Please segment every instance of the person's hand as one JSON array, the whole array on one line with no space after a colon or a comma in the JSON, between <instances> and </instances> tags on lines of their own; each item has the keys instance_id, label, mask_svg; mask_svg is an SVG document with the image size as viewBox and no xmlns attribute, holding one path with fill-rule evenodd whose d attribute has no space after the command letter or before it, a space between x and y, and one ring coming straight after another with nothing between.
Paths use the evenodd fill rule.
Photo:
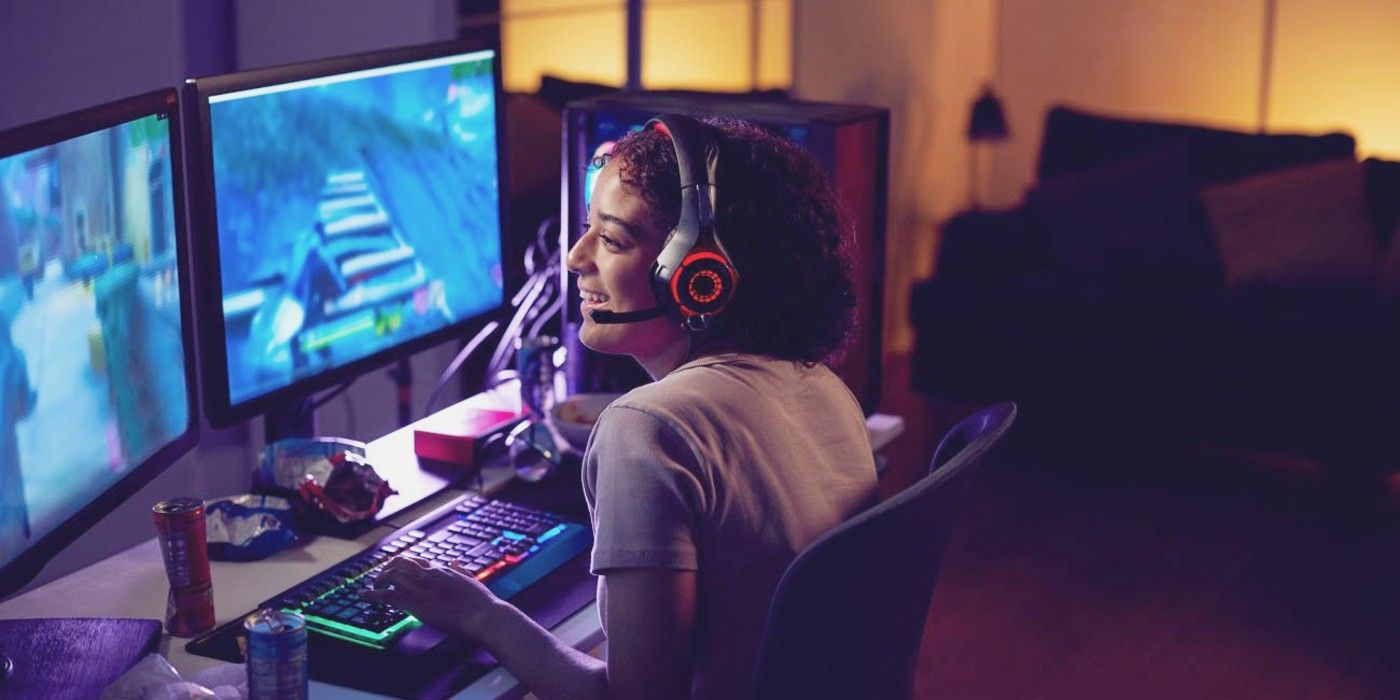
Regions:
<instances>
[{"instance_id":1,"label":"person's hand","mask_svg":"<svg viewBox=\"0 0 1400 700\"><path fill-rule=\"evenodd\" d=\"M482 633L489 629L484 620L500 602L486 587L465 572L454 567L407 556L399 556L390 562L375 580L374 588L362 590L361 597L366 600L385 603L409 612L423 622L451 634L480 642Z\"/></svg>"}]
</instances>

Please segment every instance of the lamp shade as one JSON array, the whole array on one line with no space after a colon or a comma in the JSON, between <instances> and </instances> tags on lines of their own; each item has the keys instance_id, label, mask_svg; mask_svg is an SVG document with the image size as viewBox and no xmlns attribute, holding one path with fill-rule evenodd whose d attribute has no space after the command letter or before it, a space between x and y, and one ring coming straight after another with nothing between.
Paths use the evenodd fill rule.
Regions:
<instances>
[{"instance_id":1,"label":"lamp shade","mask_svg":"<svg viewBox=\"0 0 1400 700\"><path fill-rule=\"evenodd\" d=\"M984 86L982 93L973 104L969 119L967 136L970 141L997 141L1006 139L1009 134L1001 101L992 91L990 86Z\"/></svg>"}]
</instances>

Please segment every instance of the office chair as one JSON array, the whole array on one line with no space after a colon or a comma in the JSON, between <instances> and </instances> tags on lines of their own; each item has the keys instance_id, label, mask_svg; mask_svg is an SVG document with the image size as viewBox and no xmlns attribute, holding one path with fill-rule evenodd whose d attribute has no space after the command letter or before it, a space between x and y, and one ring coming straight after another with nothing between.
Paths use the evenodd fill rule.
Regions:
<instances>
[{"instance_id":1,"label":"office chair","mask_svg":"<svg viewBox=\"0 0 1400 700\"><path fill-rule=\"evenodd\" d=\"M816 539L794 559L777 586L771 606L757 664L755 697L764 700L794 698L910 698L922 634L943 555L967 495L973 473L1006 433L1016 416L1016 405L1004 402L983 409L957 424L938 444L927 476L897 495L857 515Z\"/></svg>"}]
</instances>

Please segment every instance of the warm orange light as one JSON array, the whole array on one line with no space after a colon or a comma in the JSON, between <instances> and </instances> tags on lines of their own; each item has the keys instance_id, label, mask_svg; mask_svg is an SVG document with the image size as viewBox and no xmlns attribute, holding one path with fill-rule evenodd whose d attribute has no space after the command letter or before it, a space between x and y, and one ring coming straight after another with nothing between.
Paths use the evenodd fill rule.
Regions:
<instances>
[{"instance_id":1,"label":"warm orange light","mask_svg":"<svg viewBox=\"0 0 1400 700\"><path fill-rule=\"evenodd\" d=\"M501 9L502 75L505 90L512 92L533 92L538 89L541 76L547 74L573 80L621 86L625 82L626 62L625 29L625 3L617 0L503 0Z\"/></svg>"},{"instance_id":2,"label":"warm orange light","mask_svg":"<svg viewBox=\"0 0 1400 700\"><path fill-rule=\"evenodd\" d=\"M791 82L792 0L759 0L757 56L753 49L754 7L750 0L651 0L643 6L643 87L738 91L754 88L787 88ZM626 76L625 2L621 0L502 0L503 81L508 91L527 92L537 90L541 75L548 74L576 80L622 85Z\"/></svg>"},{"instance_id":3,"label":"warm orange light","mask_svg":"<svg viewBox=\"0 0 1400 700\"><path fill-rule=\"evenodd\" d=\"M751 33L755 30L753 8L749 0L720 0L698 3L693 0L654 0L646 4L643 32L643 84L649 88L681 88L730 91L741 91L753 88L787 87L791 79L791 0L762 0L757 24L759 52L754 54Z\"/></svg>"},{"instance_id":4,"label":"warm orange light","mask_svg":"<svg viewBox=\"0 0 1400 700\"><path fill-rule=\"evenodd\" d=\"M1276 46L1267 126L1270 131L1301 130L1342 130L1356 136L1359 154L1400 159L1400 70L1400 43L1395 32L1400 25L1400 4L1392 0L1351 0L1343 4L1321 0L1286 0L1279 3L1276 32Z\"/></svg>"}]
</instances>

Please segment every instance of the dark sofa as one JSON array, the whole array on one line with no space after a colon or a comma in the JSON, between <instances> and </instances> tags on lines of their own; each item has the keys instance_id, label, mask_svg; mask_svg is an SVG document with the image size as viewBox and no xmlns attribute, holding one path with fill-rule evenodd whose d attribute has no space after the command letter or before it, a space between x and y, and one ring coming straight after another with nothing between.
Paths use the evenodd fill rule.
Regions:
<instances>
[{"instance_id":1,"label":"dark sofa","mask_svg":"<svg viewBox=\"0 0 1400 700\"><path fill-rule=\"evenodd\" d=\"M1154 445L1199 442L1314 457L1365 472L1400 465L1400 363L1400 265L1385 263L1400 213L1400 164L1372 160L1355 164L1354 141L1348 134L1270 135L1103 117L1060 106L1048 114L1035 185L1014 210L963 212L943 226L934 277L915 285L910 312L916 333L912 378L915 389L937 398L978 401L1012 399L1022 403L1028 432L1049 439ZM1370 270L1389 265L1392 282L1378 285Z\"/></svg>"}]
</instances>

